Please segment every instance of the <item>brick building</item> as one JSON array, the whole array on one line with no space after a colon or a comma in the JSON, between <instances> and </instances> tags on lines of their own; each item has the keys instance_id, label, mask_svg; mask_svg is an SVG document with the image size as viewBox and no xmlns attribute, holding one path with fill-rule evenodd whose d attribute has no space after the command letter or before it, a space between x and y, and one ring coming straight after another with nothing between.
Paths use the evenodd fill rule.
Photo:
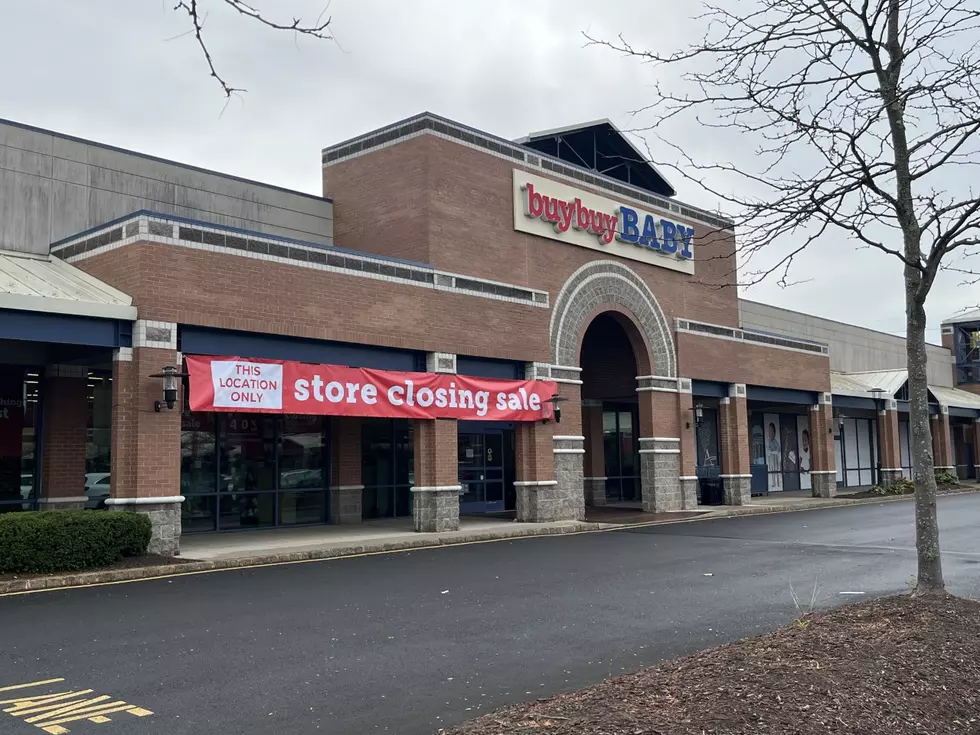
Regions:
<instances>
[{"instance_id":1,"label":"brick building","mask_svg":"<svg viewBox=\"0 0 980 735\"><path fill-rule=\"evenodd\" d=\"M735 235L731 221L676 200L671 184L606 120L509 141L426 113L323 150L323 197L313 197L11 123L0 124L5 153L3 208L21 215L0 226L0 340L5 349L0 509L100 506L149 513L155 524L153 549L172 554L186 533L412 516L419 532L455 528L461 514L511 513L524 522L582 518L588 505L633 504L647 511L683 510L705 503L745 504L753 494L800 491L831 497L837 489L890 481L910 471L903 340L741 300L735 287ZM281 366L282 371L359 369L372 380L455 387L468 381L492 391L548 391L539 410L447 414L406 402L366 406L355 397L366 377L342 398L298 405L299 383L286 381L274 403L219 403L218 365ZM969 348L959 355L959 321L944 326L951 343L930 352L935 465L976 477L980 406ZM160 373L168 365L181 375L177 401L167 408ZM184 365L212 370L207 380Z\"/></svg>"}]
</instances>

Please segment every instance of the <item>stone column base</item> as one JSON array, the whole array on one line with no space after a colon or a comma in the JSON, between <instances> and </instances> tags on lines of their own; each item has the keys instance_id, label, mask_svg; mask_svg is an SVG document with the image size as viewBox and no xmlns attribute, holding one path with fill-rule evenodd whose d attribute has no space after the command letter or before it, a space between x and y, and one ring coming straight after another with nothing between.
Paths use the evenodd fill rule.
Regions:
<instances>
[{"instance_id":1,"label":"stone column base","mask_svg":"<svg viewBox=\"0 0 980 735\"><path fill-rule=\"evenodd\" d=\"M699 503L698 490L698 478L694 476L679 477L681 491L682 505L684 509L696 509Z\"/></svg>"},{"instance_id":2,"label":"stone column base","mask_svg":"<svg viewBox=\"0 0 980 735\"><path fill-rule=\"evenodd\" d=\"M573 504L562 496L557 479L548 481L519 481L514 483L516 494L516 518L519 522L542 523L564 520L575 520L569 515L574 514Z\"/></svg>"},{"instance_id":3,"label":"stone column base","mask_svg":"<svg viewBox=\"0 0 980 735\"><path fill-rule=\"evenodd\" d=\"M362 497L363 485L341 485L330 487L330 521L335 524L359 524L362 520Z\"/></svg>"},{"instance_id":4,"label":"stone column base","mask_svg":"<svg viewBox=\"0 0 980 735\"><path fill-rule=\"evenodd\" d=\"M680 475L680 451L677 440L645 439L641 438L640 463L642 507L645 512L663 512L681 510L683 505Z\"/></svg>"},{"instance_id":5,"label":"stone column base","mask_svg":"<svg viewBox=\"0 0 980 735\"><path fill-rule=\"evenodd\" d=\"M460 523L459 518L461 485L449 485L445 486L412 487L414 531L424 533L433 533L453 531L459 530Z\"/></svg>"},{"instance_id":6,"label":"stone column base","mask_svg":"<svg viewBox=\"0 0 980 735\"><path fill-rule=\"evenodd\" d=\"M722 475L724 503L726 505L739 506L749 504L751 500L751 475Z\"/></svg>"},{"instance_id":7,"label":"stone column base","mask_svg":"<svg viewBox=\"0 0 980 735\"><path fill-rule=\"evenodd\" d=\"M140 513L148 516L152 526L152 535L146 553L167 556L179 556L179 543L181 532L181 504L184 500L183 496L172 497L142 498L108 498L105 503L110 510L115 511Z\"/></svg>"},{"instance_id":8,"label":"stone column base","mask_svg":"<svg viewBox=\"0 0 980 735\"><path fill-rule=\"evenodd\" d=\"M602 506L606 504L606 477L587 477L583 479L585 498L585 506Z\"/></svg>"},{"instance_id":9,"label":"stone column base","mask_svg":"<svg viewBox=\"0 0 980 735\"><path fill-rule=\"evenodd\" d=\"M879 483L881 487L886 488L904 479L904 475L902 469L885 469L883 468L880 473Z\"/></svg>"},{"instance_id":10,"label":"stone column base","mask_svg":"<svg viewBox=\"0 0 980 735\"><path fill-rule=\"evenodd\" d=\"M584 467L584 437L554 436L554 456L556 485L552 488L553 508L551 518L545 519L547 502L541 506L539 522L570 520L584 520L585 514ZM547 492L537 503L547 499ZM520 503L520 488L518 488L518 503Z\"/></svg>"},{"instance_id":11,"label":"stone column base","mask_svg":"<svg viewBox=\"0 0 980 735\"><path fill-rule=\"evenodd\" d=\"M53 497L42 497L37 500L39 510L62 510L85 509L88 498L85 496L76 496L74 497L65 497L61 498Z\"/></svg>"},{"instance_id":12,"label":"stone column base","mask_svg":"<svg viewBox=\"0 0 980 735\"><path fill-rule=\"evenodd\" d=\"M837 496L836 471L811 471L811 491L812 497L823 498L832 498Z\"/></svg>"}]
</instances>

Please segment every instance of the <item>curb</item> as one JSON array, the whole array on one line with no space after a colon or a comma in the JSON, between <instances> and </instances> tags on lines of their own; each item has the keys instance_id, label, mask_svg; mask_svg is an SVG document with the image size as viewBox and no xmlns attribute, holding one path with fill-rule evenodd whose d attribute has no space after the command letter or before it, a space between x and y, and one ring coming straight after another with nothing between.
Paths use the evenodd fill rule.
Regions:
<instances>
[{"instance_id":1,"label":"curb","mask_svg":"<svg viewBox=\"0 0 980 735\"><path fill-rule=\"evenodd\" d=\"M609 524L582 522L570 522L566 525L545 527L529 525L504 531L484 531L470 533L456 537L438 537L422 536L418 538L351 544L327 548L204 561L190 561L176 564L158 565L125 569L73 573L0 581L0 596L68 588L110 584L121 582L156 579L218 571L343 558L489 542L520 538L586 533L609 529Z\"/></svg>"},{"instance_id":2,"label":"curb","mask_svg":"<svg viewBox=\"0 0 980 735\"><path fill-rule=\"evenodd\" d=\"M328 548L205 561L192 561L176 564L68 574L0 581L0 596L27 594L44 591L174 577L226 570L253 568L410 551L526 538L615 531L671 524L691 523L709 520L773 514L912 500L914 495L851 499L828 499L824 502L799 507L751 506L732 507L718 511L707 511L697 516L680 519L664 519L642 523L570 522L566 525L544 527L531 524L506 531L489 531L475 532L456 537L421 537L395 541L352 544ZM939 497L980 492L980 488L965 487L941 493Z\"/></svg>"}]
</instances>

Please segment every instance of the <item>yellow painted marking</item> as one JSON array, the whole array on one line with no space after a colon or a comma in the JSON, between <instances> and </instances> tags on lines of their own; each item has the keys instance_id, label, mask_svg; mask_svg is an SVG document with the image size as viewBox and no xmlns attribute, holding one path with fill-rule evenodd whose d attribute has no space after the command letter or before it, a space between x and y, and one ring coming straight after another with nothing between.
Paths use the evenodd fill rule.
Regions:
<instances>
[{"instance_id":1,"label":"yellow painted marking","mask_svg":"<svg viewBox=\"0 0 980 735\"><path fill-rule=\"evenodd\" d=\"M128 712L138 717L153 715L152 711L118 700L110 701L112 696L102 695L90 698L86 696L93 693L93 689L85 689L24 696L0 701L0 705L12 705L2 711L51 735L66 735L70 730L62 725L72 722L86 720L96 724L102 724L113 721L107 715L119 712ZM64 678L55 678L0 688L0 692L12 691L63 682Z\"/></svg>"},{"instance_id":2,"label":"yellow painted marking","mask_svg":"<svg viewBox=\"0 0 980 735\"><path fill-rule=\"evenodd\" d=\"M36 698L32 700L25 700L3 711L16 716L22 716L56 708L71 704L61 701L57 704L49 704L52 702L67 699L72 697L90 694L93 690L90 689L86 690L74 691L61 694L54 694L49 696Z\"/></svg>"},{"instance_id":3,"label":"yellow painted marking","mask_svg":"<svg viewBox=\"0 0 980 735\"><path fill-rule=\"evenodd\" d=\"M124 702L117 702L118 706L96 712L92 712L65 717L50 723L44 723L51 725L59 725L75 721L88 719L94 715L107 715L115 712L126 711L132 706Z\"/></svg>"},{"instance_id":4,"label":"yellow painted marking","mask_svg":"<svg viewBox=\"0 0 980 735\"><path fill-rule=\"evenodd\" d=\"M90 699L83 699L68 703L56 708L45 707L41 709L53 709L53 711L45 712L31 717L25 718L25 722L32 724L44 720L57 718L62 715L81 712L90 709L94 706L97 708L106 705L100 704L112 698L109 696L103 695Z\"/></svg>"},{"instance_id":5,"label":"yellow painted marking","mask_svg":"<svg viewBox=\"0 0 980 735\"><path fill-rule=\"evenodd\" d=\"M41 680L27 683L4 687L0 687L0 693L10 691L55 683L59 683L66 680L63 678L55 678L53 679ZM1 705L4 702L0 702Z\"/></svg>"}]
</instances>

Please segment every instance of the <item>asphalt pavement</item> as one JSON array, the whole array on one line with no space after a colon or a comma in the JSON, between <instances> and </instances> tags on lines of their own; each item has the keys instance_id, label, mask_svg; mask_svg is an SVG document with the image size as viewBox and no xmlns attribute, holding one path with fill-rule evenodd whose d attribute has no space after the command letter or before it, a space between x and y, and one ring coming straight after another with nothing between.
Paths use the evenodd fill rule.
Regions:
<instances>
[{"instance_id":1,"label":"asphalt pavement","mask_svg":"<svg viewBox=\"0 0 980 735\"><path fill-rule=\"evenodd\" d=\"M797 617L794 595L808 606L814 591L818 609L906 590L915 573L912 502L889 503L531 539L204 574L151 581L0 598L0 700L29 697L12 713L0 712L0 734L51 732L122 734L299 733L429 733L503 705L581 687L685 653L772 629ZM980 494L941 498L940 513L946 577L951 592L968 596L980 595ZM93 690L78 696L105 699L70 710L72 698L41 700L41 695Z\"/></svg>"}]
</instances>

